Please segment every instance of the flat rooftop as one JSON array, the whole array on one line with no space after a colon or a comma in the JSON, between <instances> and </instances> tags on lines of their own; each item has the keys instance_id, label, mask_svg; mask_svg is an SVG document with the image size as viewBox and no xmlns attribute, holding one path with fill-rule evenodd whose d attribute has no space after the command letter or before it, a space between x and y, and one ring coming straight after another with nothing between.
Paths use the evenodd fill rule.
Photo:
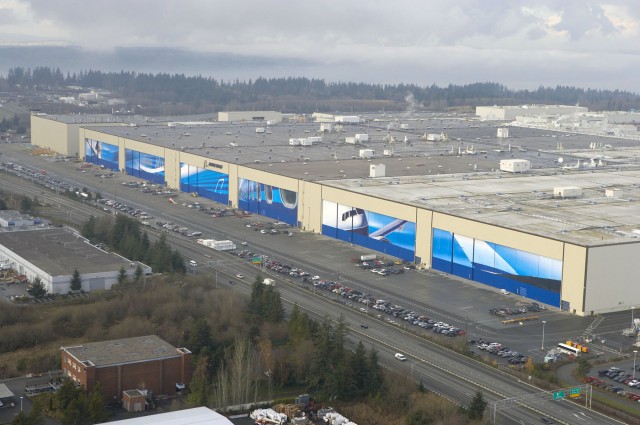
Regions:
<instances>
[{"instance_id":1,"label":"flat rooftop","mask_svg":"<svg viewBox=\"0 0 640 425\"><path fill-rule=\"evenodd\" d=\"M122 267L130 267L130 262L124 258L97 248L89 243L83 238L70 229L64 228L42 228L40 229L0 232L0 244L52 276L71 275L76 268L80 274L117 271Z\"/></svg>"},{"instance_id":2,"label":"flat rooftop","mask_svg":"<svg viewBox=\"0 0 640 425\"><path fill-rule=\"evenodd\" d=\"M212 159L269 171L274 173L313 181L337 178L364 178L369 176L369 162L386 164L388 176L426 175L490 171L499 168L499 160L514 158L530 160L533 169L555 168L561 156L566 162L606 157L609 164L624 161L619 155L619 151L635 147L638 141L520 127L510 127L508 139L497 138L497 124L480 120L471 115L425 115L368 116L365 123L333 125L338 131L320 133L320 123L280 123L270 126L260 122L211 122L181 125L156 124L132 127L126 126L91 128L104 133L190 153ZM321 137L321 141L311 146L290 146L289 138ZM369 134L369 141L355 145L346 143L344 139L362 133ZM445 142L427 141L425 135L444 133L449 137ZM375 152L372 158L360 159L360 149L371 149ZM256 133L256 128L265 128L265 133ZM602 147L597 150L590 148L595 144Z\"/></svg>"},{"instance_id":3,"label":"flat rooftop","mask_svg":"<svg viewBox=\"0 0 640 425\"><path fill-rule=\"evenodd\" d=\"M156 335L145 336L90 343L77 346L61 347L80 362L90 361L96 367L101 367L159 359L171 358L179 356L177 349Z\"/></svg>"}]
</instances>

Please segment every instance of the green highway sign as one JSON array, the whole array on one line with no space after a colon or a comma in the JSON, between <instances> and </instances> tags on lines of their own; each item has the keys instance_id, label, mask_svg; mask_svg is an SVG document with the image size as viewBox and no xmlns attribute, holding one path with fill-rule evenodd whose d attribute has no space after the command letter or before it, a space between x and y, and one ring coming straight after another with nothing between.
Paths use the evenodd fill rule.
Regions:
<instances>
[{"instance_id":1,"label":"green highway sign","mask_svg":"<svg viewBox=\"0 0 640 425\"><path fill-rule=\"evenodd\" d=\"M562 391L557 391L553 393L553 398L554 400L563 399L565 398L565 392L564 390Z\"/></svg>"},{"instance_id":2,"label":"green highway sign","mask_svg":"<svg viewBox=\"0 0 640 425\"><path fill-rule=\"evenodd\" d=\"M580 397L581 393L581 389L579 387L575 387L570 389L570 396L571 398Z\"/></svg>"}]
</instances>

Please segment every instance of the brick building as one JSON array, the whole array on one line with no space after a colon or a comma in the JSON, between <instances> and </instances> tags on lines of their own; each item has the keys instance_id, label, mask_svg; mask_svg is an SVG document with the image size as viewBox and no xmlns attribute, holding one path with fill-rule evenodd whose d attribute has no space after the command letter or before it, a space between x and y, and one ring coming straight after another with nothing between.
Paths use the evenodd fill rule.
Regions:
<instances>
[{"instance_id":1,"label":"brick building","mask_svg":"<svg viewBox=\"0 0 640 425\"><path fill-rule=\"evenodd\" d=\"M176 348L155 335L91 343L76 346L62 347L61 364L64 374L83 386L87 391L91 391L98 382L101 384L106 400L120 400L124 391L134 389L147 389L156 394L176 394L176 383L188 384L191 377L191 352L185 348Z\"/></svg>"}]
</instances>

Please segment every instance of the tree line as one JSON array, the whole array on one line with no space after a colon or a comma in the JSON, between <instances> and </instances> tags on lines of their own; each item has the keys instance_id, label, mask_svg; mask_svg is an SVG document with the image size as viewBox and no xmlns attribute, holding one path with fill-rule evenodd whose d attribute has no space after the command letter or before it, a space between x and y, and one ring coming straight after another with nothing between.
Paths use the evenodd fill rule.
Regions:
<instances>
[{"instance_id":1,"label":"tree line","mask_svg":"<svg viewBox=\"0 0 640 425\"><path fill-rule=\"evenodd\" d=\"M142 231L140 221L119 213L115 218L108 216L97 218L93 215L82 225L81 234L93 244L103 244L110 249L133 261L140 261L150 266L156 273L179 273L183 274L187 271L184 259L178 251L171 248L167 242L166 235L162 234L155 242L151 242L146 231Z\"/></svg>"},{"instance_id":2,"label":"tree line","mask_svg":"<svg viewBox=\"0 0 640 425\"><path fill-rule=\"evenodd\" d=\"M162 73L139 73L130 71L112 72L89 70L65 74L60 70L43 66L32 69L21 67L10 68L6 76L0 77L0 90L8 91L38 89L49 90L75 86L107 90L125 97L134 105L144 104L144 114L167 113L167 106L173 110L181 104L183 113L202 113L238 109L248 109L259 110L270 109L296 113L343 111L405 110L410 106L418 109L439 110L457 107L499 104L508 105L528 103L579 104L593 110L623 110L640 109L640 95L628 91L614 90L587 89L569 86L539 87L534 90L513 90L495 82L480 82L458 85L452 84L442 87L436 85L424 86L413 84L377 84L358 82L328 82L323 79L311 79L303 77L259 78L242 81L237 79L227 81L210 77ZM413 97L410 104L407 97Z\"/></svg>"}]
</instances>

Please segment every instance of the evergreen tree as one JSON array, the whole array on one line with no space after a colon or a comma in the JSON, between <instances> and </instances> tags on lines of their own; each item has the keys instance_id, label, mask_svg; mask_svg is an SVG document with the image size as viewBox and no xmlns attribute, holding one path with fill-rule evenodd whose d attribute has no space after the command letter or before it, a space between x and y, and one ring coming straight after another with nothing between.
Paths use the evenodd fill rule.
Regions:
<instances>
[{"instance_id":1,"label":"evergreen tree","mask_svg":"<svg viewBox=\"0 0 640 425\"><path fill-rule=\"evenodd\" d=\"M13 425L29 425L30 423L28 418L24 412L20 411L16 416L11 423Z\"/></svg>"},{"instance_id":2,"label":"evergreen tree","mask_svg":"<svg viewBox=\"0 0 640 425\"><path fill-rule=\"evenodd\" d=\"M81 229L81 235L88 239L93 243L94 241L96 230L96 217L92 215L91 215L89 219L84 223Z\"/></svg>"},{"instance_id":3,"label":"evergreen tree","mask_svg":"<svg viewBox=\"0 0 640 425\"><path fill-rule=\"evenodd\" d=\"M367 359L367 374L365 386L368 394L373 397L384 396L387 389L384 381L384 377L381 366L378 362L378 355L376 350L371 346Z\"/></svg>"},{"instance_id":4,"label":"evergreen tree","mask_svg":"<svg viewBox=\"0 0 640 425\"><path fill-rule=\"evenodd\" d=\"M106 405L102 388L100 383L98 382L95 386L93 390L90 394L89 399L87 405L87 412L89 417L93 423L101 423L106 421L109 416L109 412L106 408Z\"/></svg>"},{"instance_id":5,"label":"evergreen tree","mask_svg":"<svg viewBox=\"0 0 640 425\"><path fill-rule=\"evenodd\" d=\"M117 281L118 281L119 284L125 283L127 279L127 275L126 270L123 265L123 267L120 268Z\"/></svg>"},{"instance_id":6,"label":"evergreen tree","mask_svg":"<svg viewBox=\"0 0 640 425\"><path fill-rule=\"evenodd\" d=\"M199 318L194 322L189 331L188 342L189 349L196 355L199 355L201 351L204 347L208 347L212 345L211 333L211 329L207 321L203 318Z\"/></svg>"},{"instance_id":7,"label":"evergreen tree","mask_svg":"<svg viewBox=\"0 0 640 425\"><path fill-rule=\"evenodd\" d=\"M82 281L80 275L80 274L77 269L74 269L74 270L71 281L70 282L70 290L73 291L78 291L82 290Z\"/></svg>"},{"instance_id":8,"label":"evergreen tree","mask_svg":"<svg viewBox=\"0 0 640 425\"><path fill-rule=\"evenodd\" d=\"M39 399L35 398L33 402L31 412L29 413L28 420L29 425L45 425L45 419L44 415L42 411L42 405Z\"/></svg>"},{"instance_id":9,"label":"evergreen tree","mask_svg":"<svg viewBox=\"0 0 640 425\"><path fill-rule=\"evenodd\" d=\"M137 266L135 270L135 276L134 274L135 282L139 283L141 278L143 274L143 270L140 264L137 264Z\"/></svg>"},{"instance_id":10,"label":"evergreen tree","mask_svg":"<svg viewBox=\"0 0 640 425\"><path fill-rule=\"evenodd\" d=\"M351 382L350 385L349 392L356 396L368 394L367 382L368 378L368 374L367 353L361 340L356 347L356 349L351 357L350 362L349 373Z\"/></svg>"},{"instance_id":11,"label":"evergreen tree","mask_svg":"<svg viewBox=\"0 0 640 425\"><path fill-rule=\"evenodd\" d=\"M74 400L78 397L78 390L75 385L74 382L67 378L64 378L62 384L59 389L55 393L53 399L53 408L58 411L64 411L70 404Z\"/></svg>"},{"instance_id":12,"label":"evergreen tree","mask_svg":"<svg viewBox=\"0 0 640 425\"><path fill-rule=\"evenodd\" d=\"M32 212L33 204L31 199L25 196L22 200L20 204L20 212L23 213L30 213Z\"/></svg>"},{"instance_id":13,"label":"evergreen tree","mask_svg":"<svg viewBox=\"0 0 640 425\"><path fill-rule=\"evenodd\" d=\"M485 400L481 391L477 391L470 404L468 410L468 415L469 419L474 420L482 420L486 408L488 403Z\"/></svg>"},{"instance_id":14,"label":"evergreen tree","mask_svg":"<svg viewBox=\"0 0 640 425\"><path fill-rule=\"evenodd\" d=\"M62 411L61 424L64 425L82 425L85 421L85 419L87 414L86 409L86 398L82 393L79 396L71 401L67 407L67 408Z\"/></svg>"},{"instance_id":15,"label":"evergreen tree","mask_svg":"<svg viewBox=\"0 0 640 425\"><path fill-rule=\"evenodd\" d=\"M208 350L206 349L202 349L195 368L189 387L189 394L187 399L190 404L196 406L208 406L212 388L208 366L209 359L207 354Z\"/></svg>"},{"instance_id":16,"label":"evergreen tree","mask_svg":"<svg viewBox=\"0 0 640 425\"><path fill-rule=\"evenodd\" d=\"M30 295L35 298L41 298L47 295L47 291L40 277L36 276L31 284L30 288L27 290Z\"/></svg>"},{"instance_id":17,"label":"evergreen tree","mask_svg":"<svg viewBox=\"0 0 640 425\"><path fill-rule=\"evenodd\" d=\"M269 322L276 323L282 322L284 318L284 310L280 294L278 290L276 290L274 286L267 286L267 287L263 294L263 316L265 320Z\"/></svg>"}]
</instances>

